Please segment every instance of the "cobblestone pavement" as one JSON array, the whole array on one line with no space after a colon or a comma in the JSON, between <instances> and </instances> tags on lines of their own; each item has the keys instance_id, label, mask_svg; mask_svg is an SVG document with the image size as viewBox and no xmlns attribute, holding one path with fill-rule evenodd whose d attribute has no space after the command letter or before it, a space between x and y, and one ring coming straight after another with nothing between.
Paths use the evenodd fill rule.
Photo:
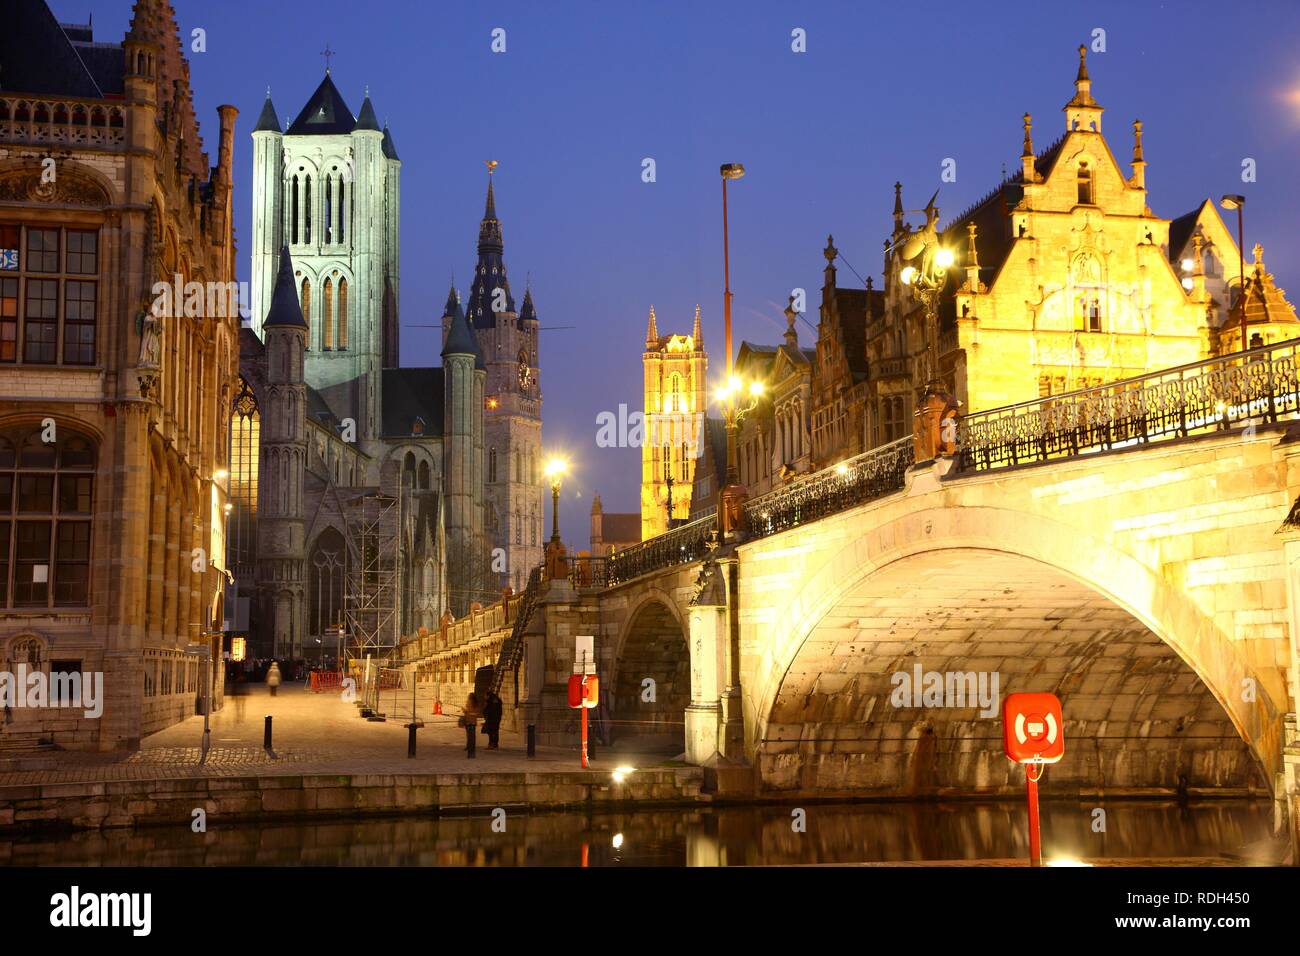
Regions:
<instances>
[{"instance_id":1,"label":"cobblestone pavement","mask_svg":"<svg viewBox=\"0 0 1300 956\"><path fill-rule=\"evenodd\" d=\"M343 701L338 693L315 694L300 684L285 684L274 698L263 685L252 685L244 696L226 696L225 706L211 717L211 750L205 767L198 765L203 717L192 717L145 739L139 751L131 753L60 753L43 755L38 768L0 772L0 786L180 778L326 774L412 774L581 771L577 750L538 747L535 759L526 757L523 735L502 730L499 751L486 750L487 737L479 733L476 759L468 759L464 752L464 730L456 726L455 716L420 715L425 725L417 731L417 757L407 758L408 716L377 722L362 719L355 704ZM593 771L606 773L631 758L604 754L589 763ZM273 717L273 757L262 748L265 716ZM664 762L662 757L637 761L641 767Z\"/></svg>"}]
</instances>

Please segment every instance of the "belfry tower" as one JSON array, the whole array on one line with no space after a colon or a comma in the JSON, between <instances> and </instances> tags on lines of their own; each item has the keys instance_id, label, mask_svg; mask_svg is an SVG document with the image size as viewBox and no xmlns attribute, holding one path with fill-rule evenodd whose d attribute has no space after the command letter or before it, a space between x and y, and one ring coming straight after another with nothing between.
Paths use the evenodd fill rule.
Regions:
<instances>
[{"instance_id":1,"label":"belfry tower","mask_svg":"<svg viewBox=\"0 0 1300 956\"><path fill-rule=\"evenodd\" d=\"M691 508L691 493L696 464L702 450L705 430L707 355L703 347L700 308L696 305L692 334L659 335L654 307L650 311L643 357L645 433L642 449L642 487L641 496L642 540L668 530L670 488L673 520L687 519Z\"/></svg>"}]
</instances>

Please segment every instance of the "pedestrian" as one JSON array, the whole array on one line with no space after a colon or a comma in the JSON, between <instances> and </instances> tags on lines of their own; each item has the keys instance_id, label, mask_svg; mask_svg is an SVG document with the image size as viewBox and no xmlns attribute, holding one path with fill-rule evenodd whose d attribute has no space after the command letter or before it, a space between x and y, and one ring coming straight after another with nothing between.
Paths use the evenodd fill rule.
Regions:
<instances>
[{"instance_id":1,"label":"pedestrian","mask_svg":"<svg viewBox=\"0 0 1300 956\"><path fill-rule=\"evenodd\" d=\"M477 694L471 692L466 699L462 716L458 719L458 725L466 729L466 750L467 756L472 758L475 754L475 734L478 720L482 714Z\"/></svg>"},{"instance_id":2,"label":"pedestrian","mask_svg":"<svg viewBox=\"0 0 1300 956\"><path fill-rule=\"evenodd\" d=\"M277 696L277 689L281 682L281 673L277 662L272 661L266 676L266 682L270 690L271 696Z\"/></svg>"},{"instance_id":3,"label":"pedestrian","mask_svg":"<svg viewBox=\"0 0 1300 956\"><path fill-rule=\"evenodd\" d=\"M487 691L487 702L484 709L484 726L483 731L488 737L488 750L498 749L500 724L502 719L503 705L501 698L493 691Z\"/></svg>"}]
</instances>

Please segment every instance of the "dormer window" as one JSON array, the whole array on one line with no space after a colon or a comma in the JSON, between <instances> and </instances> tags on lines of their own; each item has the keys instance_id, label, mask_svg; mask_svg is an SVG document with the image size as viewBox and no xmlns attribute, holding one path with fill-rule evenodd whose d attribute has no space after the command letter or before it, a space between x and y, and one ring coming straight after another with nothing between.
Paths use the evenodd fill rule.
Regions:
<instances>
[{"instance_id":1,"label":"dormer window","mask_svg":"<svg viewBox=\"0 0 1300 956\"><path fill-rule=\"evenodd\" d=\"M1079 165L1077 180L1077 203L1090 205L1094 203L1093 184L1092 174L1086 162Z\"/></svg>"}]
</instances>

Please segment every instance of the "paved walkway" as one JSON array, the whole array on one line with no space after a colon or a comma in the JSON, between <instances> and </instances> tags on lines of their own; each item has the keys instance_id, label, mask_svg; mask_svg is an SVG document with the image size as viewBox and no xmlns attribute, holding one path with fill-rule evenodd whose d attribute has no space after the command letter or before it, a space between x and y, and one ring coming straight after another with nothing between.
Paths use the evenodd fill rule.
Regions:
<instances>
[{"instance_id":1,"label":"paved walkway","mask_svg":"<svg viewBox=\"0 0 1300 956\"><path fill-rule=\"evenodd\" d=\"M408 759L406 717L377 722L362 719L355 704L343 701L337 692L315 694L300 684L282 685L274 698L264 685L248 685L246 695L226 695L225 706L211 717L211 750L205 766L198 765L203 717L192 717L144 739L140 750L132 753L60 753L48 756L56 764L51 768L0 772L0 786L179 778L327 774L413 774L580 771L578 752L562 748L538 747L536 758L527 758L523 735L502 730L499 751L488 751L480 728L476 759L469 759L464 752L464 731L453 716L422 716L426 725L417 731L417 757ZM589 762L593 771L606 773L630 758L610 754ZM265 716L273 716L273 758L262 748ZM663 758L641 758L635 765L643 767L663 762Z\"/></svg>"}]
</instances>

